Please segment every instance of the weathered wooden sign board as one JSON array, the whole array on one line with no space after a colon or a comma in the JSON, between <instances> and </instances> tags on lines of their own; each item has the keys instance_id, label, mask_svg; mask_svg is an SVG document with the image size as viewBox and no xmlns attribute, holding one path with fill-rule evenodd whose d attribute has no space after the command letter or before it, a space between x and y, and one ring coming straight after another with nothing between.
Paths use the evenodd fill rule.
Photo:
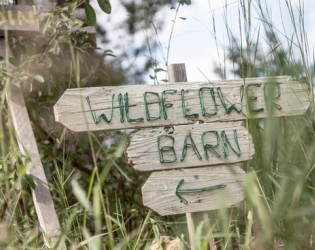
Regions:
<instances>
[{"instance_id":1,"label":"weathered wooden sign board","mask_svg":"<svg viewBox=\"0 0 315 250\"><path fill-rule=\"evenodd\" d=\"M218 209L222 206L226 207L230 207L238 203L244 199L242 188L245 176L245 172L237 165L231 166L218 166L194 168L176 170L162 171L152 173L142 188L143 201L144 205L156 211L161 215L168 215L185 213L190 212L206 211Z\"/></svg>"},{"instance_id":2,"label":"weathered wooden sign board","mask_svg":"<svg viewBox=\"0 0 315 250\"><path fill-rule=\"evenodd\" d=\"M129 144L126 151L128 162L135 170L140 171L166 170L176 168L182 168L204 166L243 162L251 159L254 153L254 149L252 139L248 132L240 122L227 122L220 123L185 125L180 125L172 127L164 127L146 129L142 129L130 135Z\"/></svg>"},{"instance_id":3,"label":"weathered wooden sign board","mask_svg":"<svg viewBox=\"0 0 315 250\"><path fill-rule=\"evenodd\" d=\"M231 207L245 198L240 185L244 180L245 173L236 163L250 160L254 153L253 143L251 137L240 121L249 118L265 118L271 116L277 117L297 115L303 114L310 105L307 88L301 83L292 80L287 76L281 76L270 78L253 78L227 81L179 83L174 84L87 88L75 89L68 89L58 101L54 107L55 119L73 131L89 131L140 128L144 129L131 133L126 153L129 163L135 170L142 171L160 170L152 173L142 189L143 199L145 205L162 215L176 214L216 209L220 208L220 200L224 196L225 206Z\"/></svg>"},{"instance_id":4,"label":"weathered wooden sign board","mask_svg":"<svg viewBox=\"0 0 315 250\"><path fill-rule=\"evenodd\" d=\"M227 81L207 82L196 82L159 85L146 85L132 86L68 89L54 106L55 119L71 130L76 132L85 131L109 130L133 128L155 127L193 124L197 121L208 123L244 120L248 118L265 118L271 115L275 117L302 115L310 105L307 87L303 84L284 76L271 78L253 78ZM270 101L269 92L273 91L274 101Z\"/></svg>"},{"instance_id":5,"label":"weathered wooden sign board","mask_svg":"<svg viewBox=\"0 0 315 250\"><path fill-rule=\"evenodd\" d=\"M35 17L38 12L36 7L34 6L11 5L7 5L9 6L0 6L0 30L4 30L29 31L39 31L39 20Z\"/></svg>"},{"instance_id":6,"label":"weathered wooden sign board","mask_svg":"<svg viewBox=\"0 0 315 250\"><path fill-rule=\"evenodd\" d=\"M40 19L38 18L38 14L44 11L49 11L50 9L46 7L40 6L16 5L0 5L0 30L19 31L19 32L24 31L33 31L38 32L40 27ZM76 9L74 13L75 16L80 19L85 19L85 14L84 9ZM83 22L79 20L75 20L73 24L75 30L76 29L80 28ZM95 33L95 27L88 26L83 28L85 30L89 33Z\"/></svg>"}]
</instances>

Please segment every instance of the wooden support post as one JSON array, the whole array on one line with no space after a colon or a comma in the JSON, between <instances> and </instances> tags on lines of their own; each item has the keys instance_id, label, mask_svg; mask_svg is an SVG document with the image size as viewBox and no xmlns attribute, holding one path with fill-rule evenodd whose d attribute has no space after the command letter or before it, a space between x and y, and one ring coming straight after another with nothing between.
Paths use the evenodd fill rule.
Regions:
<instances>
[{"instance_id":1,"label":"wooden support post","mask_svg":"<svg viewBox=\"0 0 315 250\"><path fill-rule=\"evenodd\" d=\"M40 225L45 235L45 241L47 246L50 247L55 246L59 239L60 230L60 226L54 206L47 181L41 161L39 153L29 117L25 104L24 98L19 84L9 83L8 90L6 94L6 97L10 113L20 150L22 154L29 157L27 164L28 172L32 178L35 184L35 188L32 191L33 200ZM6 47L4 38L0 38L0 45L3 57L5 57L5 49L10 50ZM66 249L65 244L62 242L60 246L62 249ZM49 239L51 244L46 240Z\"/></svg>"},{"instance_id":2,"label":"wooden support post","mask_svg":"<svg viewBox=\"0 0 315 250\"><path fill-rule=\"evenodd\" d=\"M207 212L203 212L199 213L186 213L186 217L189 236L190 246L191 250L195 250L196 249L195 244L195 224L194 214L200 214L202 215L202 219L207 221L206 222L204 228L208 234L209 230L210 232L210 225L209 221L208 214ZM168 79L169 83L183 82L187 82L187 77L186 73L185 64L172 64L168 66L167 70L168 74ZM216 249L214 241L212 237L210 237L209 241L210 249Z\"/></svg>"},{"instance_id":3,"label":"wooden support post","mask_svg":"<svg viewBox=\"0 0 315 250\"><path fill-rule=\"evenodd\" d=\"M28 167L28 171L35 183L35 187L32 191L33 199L40 225L46 235L49 237L53 246L57 242L60 229L60 226L54 206L47 182L34 135L32 129L20 86L15 84L10 84L7 95L7 100L11 117L15 130L20 150L24 156L29 156Z\"/></svg>"}]
</instances>

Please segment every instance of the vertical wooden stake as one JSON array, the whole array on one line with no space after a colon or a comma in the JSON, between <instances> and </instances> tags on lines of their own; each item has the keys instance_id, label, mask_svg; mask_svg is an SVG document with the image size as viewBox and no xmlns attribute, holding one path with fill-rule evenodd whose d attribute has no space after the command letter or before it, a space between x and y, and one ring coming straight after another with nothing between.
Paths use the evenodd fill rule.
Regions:
<instances>
[{"instance_id":1,"label":"vertical wooden stake","mask_svg":"<svg viewBox=\"0 0 315 250\"><path fill-rule=\"evenodd\" d=\"M168 75L168 82L170 83L183 82L187 82L187 77L186 73L185 64L170 64L167 69Z\"/></svg>"},{"instance_id":2,"label":"vertical wooden stake","mask_svg":"<svg viewBox=\"0 0 315 250\"><path fill-rule=\"evenodd\" d=\"M183 82L187 82L187 77L186 73L185 64L172 64L168 66L167 70L168 74L168 79L169 83ZM188 230L189 235L190 247L191 250L195 250L196 249L195 244L195 222L194 218L193 213L186 213L186 218ZM202 215L202 219L206 221L204 228L207 233L207 235L210 230L210 225L208 216L207 212L200 212L202 213L197 213ZM216 249L215 243L213 239L210 234L209 241L209 245L211 250Z\"/></svg>"},{"instance_id":3,"label":"vertical wooden stake","mask_svg":"<svg viewBox=\"0 0 315 250\"><path fill-rule=\"evenodd\" d=\"M170 66L169 64L167 69L168 75L168 79L169 83L183 82L187 82L187 77L186 73L185 64L171 64ZM191 250L195 250L195 227L194 222L192 217L192 213L186 213L186 218L188 230L190 245Z\"/></svg>"},{"instance_id":4,"label":"vertical wooden stake","mask_svg":"<svg viewBox=\"0 0 315 250\"><path fill-rule=\"evenodd\" d=\"M190 244L190 248L191 250L195 250L195 227L192 215L192 213L186 213L186 218L188 230Z\"/></svg>"},{"instance_id":5,"label":"vertical wooden stake","mask_svg":"<svg viewBox=\"0 0 315 250\"><path fill-rule=\"evenodd\" d=\"M22 154L29 157L27 164L28 172L32 178L35 184L35 188L32 191L33 200L40 225L43 231L50 240L52 245L48 244L45 236L45 242L48 247L54 246L59 241L60 226L54 206L42 164L34 135L22 92L21 87L17 84L10 83L6 96L7 101L10 113L20 150ZM3 38L0 38L0 46L3 54L5 57L5 49L9 50L6 46ZM66 249L65 244L62 242L60 246L62 249Z\"/></svg>"}]
</instances>

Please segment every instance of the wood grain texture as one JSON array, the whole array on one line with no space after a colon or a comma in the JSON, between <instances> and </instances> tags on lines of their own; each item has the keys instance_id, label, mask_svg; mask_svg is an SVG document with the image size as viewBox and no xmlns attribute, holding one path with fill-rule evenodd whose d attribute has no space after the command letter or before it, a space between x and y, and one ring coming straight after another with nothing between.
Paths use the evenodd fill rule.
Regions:
<instances>
[{"instance_id":1,"label":"wood grain texture","mask_svg":"<svg viewBox=\"0 0 315 250\"><path fill-rule=\"evenodd\" d=\"M170 83L183 82L187 82L187 78L185 64L184 64L180 63L182 64L172 64L168 65L167 69L168 75L168 82Z\"/></svg>"},{"instance_id":2,"label":"wood grain texture","mask_svg":"<svg viewBox=\"0 0 315 250\"><path fill-rule=\"evenodd\" d=\"M195 225L193 217L193 213L187 212L186 215L187 228L188 230L190 244L190 248L191 250L195 250Z\"/></svg>"},{"instance_id":3,"label":"wood grain texture","mask_svg":"<svg viewBox=\"0 0 315 250\"><path fill-rule=\"evenodd\" d=\"M193 124L198 120L206 123L245 120L247 115L250 118L265 118L271 115L266 110L265 106L263 86L259 87L251 87L249 91L250 95L258 98L251 102L254 108L264 108L264 111L256 114L250 114L245 103L246 98L243 98L243 110L239 113L235 111L227 114L221 102L216 89L220 87L228 106L234 103L236 107L241 108L240 88L243 86L245 80L246 84L255 83L265 83L271 81L280 82L281 94L280 98L276 102L283 108L280 110L274 110L273 116L277 117L288 116L302 115L310 105L307 87L299 82L289 80L288 76L283 77L267 78L253 78L227 81L209 82L191 82L171 84L126 86L112 87L98 87L90 88L68 89L54 106L55 119L62 124L71 130L76 132L85 131L110 130L151 127L180 125L187 124ZM157 120L147 121L143 97L144 92L156 92L161 96L163 90L177 90L176 94L166 94L166 102L173 105L167 108L167 119L161 118ZM215 97L218 110L217 114L210 117L203 117L198 92L201 87L214 87ZM117 99L120 93L123 94L128 93L130 118L136 118L141 117L145 119L140 122L136 122L120 121L119 103ZM112 95L114 95L113 118L109 124L102 120L97 125L94 122L85 97L90 97L91 109L98 116L103 113L110 118L111 108L111 101ZM147 95L148 107L151 116L159 116L160 110L156 95ZM185 103L190 114L195 113L199 114L198 118L186 118L183 114L181 95L182 88L186 91L184 97ZM208 112L214 112L214 103L209 93L204 93L205 107Z\"/></svg>"},{"instance_id":4,"label":"wood grain texture","mask_svg":"<svg viewBox=\"0 0 315 250\"><path fill-rule=\"evenodd\" d=\"M37 215L41 227L50 240L53 245L57 242L60 232L60 226L54 206L42 164L34 135L32 129L28 114L20 86L12 84L9 87L9 91L7 94L7 100L9 107L11 117L15 130L21 152L26 156L29 156L28 167L28 172L34 181L36 187L32 190L32 194ZM65 245L61 245L65 250Z\"/></svg>"},{"instance_id":5,"label":"wood grain texture","mask_svg":"<svg viewBox=\"0 0 315 250\"><path fill-rule=\"evenodd\" d=\"M128 159L128 164L138 171L169 170L167 169L193 167L226 164L246 161L251 159L254 153L254 145L251 137L247 130L242 126L241 122L227 122L223 123L181 125L172 127L158 128L142 129L133 133L129 136L129 145L126 151L126 155ZM208 150L209 159L206 159L203 146L201 139L202 133L206 131L217 131L219 136L224 130L232 146L237 149L236 143L234 137L234 131L236 129L237 137L241 152L240 156L236 155L229 147L229 155L225 159L223 152L223 143L221 138L219 144L214 149L221 157L219 158ZM160 158L157 140L160 135L168 135L173 137L175 142L174 147L177 157L177 161L173 163L160 163ZM202 158L201 161L192 148L188 148L186 158L182 162L181 157L184 144L185 138L189 132ZM213 133L204 134L204 144L217 145L217 136ZM160 138L160 148L164 146L172 146L171 139L167 138ZM163 158L171 160L175 159L173 151L168 151L163 153ZM191 143L190 138L186 142Z\"/></svg>"},{"instance_id":6,"label":"wood grain texture","mask_svg":"<svg viewBox=\"0 0 315 250\"><path fill-rule=\"evenodd\" d=\"M161 171L152 173L142 188L143 204L163 216L190 212L205 211L218 209L221 207L230 207L235 205L244 199L244 196L241 185L244 181L245 173L238 165L234 165L230 166L218 166L198 168L183 169L177 170ZM222 184L226 185L225 188L213 191L207 191L194 194L184 194L183 196L188 202L188 204L181 203L175 193L176 186L181 179L185 179L182 188L185 189L199 188Z\"/></svg>"}]
</instances>

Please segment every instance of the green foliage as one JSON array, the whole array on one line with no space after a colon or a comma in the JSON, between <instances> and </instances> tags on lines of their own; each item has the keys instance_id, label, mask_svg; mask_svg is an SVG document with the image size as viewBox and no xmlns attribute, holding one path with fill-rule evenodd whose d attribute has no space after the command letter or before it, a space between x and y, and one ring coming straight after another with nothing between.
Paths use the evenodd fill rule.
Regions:
<instances>
[{"instance_id":1,"label":"green foliage","mask_svg":"<svg viewBox=\"0 0 315 250\"><path fill-rule=\"evenodd\" d=\"M96 15L94 10L91 5L87 2L86 1L84 5L86 16L86 21L88 25L94 26L96 22Z\"/></svg>"},{"instance_id":2,"label":"green foliage","mask_svg":"<svg viewBox=\"0 0 315 250\"><path fill-rule=\"evenodd\" d=\"M191 0L182 0L178 1L180 4L185 5L186 4L187 5L191 5Z\"/></svg>"},{"instance_id":3,"label":"green foliage","mask_svg":"<svg viewBox=\"0 0 315 250\"><path fill-rule=\"evenodd\" d=\"M240 220L238 232L243 231L243 236L238 236L241 244L246 248L276 249L282 245L286 249L308 249L312 248L311 238L314 237L314 219L315 213L311 211L314 204L314 166L315 158L313 153L315 145L313 140L315 136L314 117L314 104L312 94L312 66L306 62L307 50L303 50L307 45L307 41L302 45L300 41L296 42L293 38L284 42L278 36L279 32L274 27L259 2L241 1L240 6L240 20L244 27L239 27L243 33L239 34L241 41L237 40L229 29L227 32L230 43L227 50L227 61L224 65L231 63L234 67L231 71L232 75L237 78L264 76L289 75L309 86L310 92L311 107L303 117L283 118L268 118L263 121L247 120L246 124L254 140L255 146L255 155L252 161L244 166L248 172L245 186L246 198L246 210L236 218ZM255 33L251 33L251 18L252 8L256 8L261 18L265 38L263 42L261 28ZM301 30L294 30L297 37L304 35L303 21L297 25L298 21L292 18L292 27L300 26ZM227 69L216 66L215 72L225 79L229 73ZM292 12L293 6L288 3L288 10ZM295 46L297 46L300 54L295 53ZM224 243L232 241L229 238ZM231 228L230 233L236 232ZM284 44L289 44L286 48Z\"/></svg>"},{"instance_id":4,"label":"green foliage","mask_svg":"<svg viewBox=\"0 0 315 250\"><path fill-rule=\"evenodd\" d=\"M107 13L108 14L112 13L111 12L111 5L109 0L98 0L98 3L103 12Z\"/></svg>"},{"instance_id":5,"label":"green foliage","mask_svg":"<svg viewBox=\"0 0 315 250\"><path fill-rule=\"evenodd\" d=\"M115 57L113 51L108 49L99 53L93 53L96 49L94 37L85 31L85 23L73 16L78 2L68 1L64 7L57 7L54 11L39 14L42 20L39 34L10 36L9 39L12 55L8 60L15 68L2 67L6 81L1 81L1 91L0 142L0 188L2 192L0 200L0 234L0 248L12 247L17 248L40 248L44 246L44 239L41 234L31 195L33 184L26 172L26 165L18 149L13 127L5 100L6 87L13 82L21 83L33 128L55 205L62 228L62 239L66 241L68 247L92 247L96 245L111 249L116 245L126 248L132 245L140 247L148 243L142 238L145 233L149 243L154 236L150 228L150 220L156 221L155 228L159 227L161 231L169 230L164 222L160 222L157 216L147 212L142 205L140 187L147 176L139 176L127 167L123 153L126 142L126 134L122 132L81 134L75 135L54 122L52 107L66 88L106 85L117 85L127 82L118 60L111 62L106 57ZM16 169L23 163L22 173Z\"/></svg>"}]
</instances>

